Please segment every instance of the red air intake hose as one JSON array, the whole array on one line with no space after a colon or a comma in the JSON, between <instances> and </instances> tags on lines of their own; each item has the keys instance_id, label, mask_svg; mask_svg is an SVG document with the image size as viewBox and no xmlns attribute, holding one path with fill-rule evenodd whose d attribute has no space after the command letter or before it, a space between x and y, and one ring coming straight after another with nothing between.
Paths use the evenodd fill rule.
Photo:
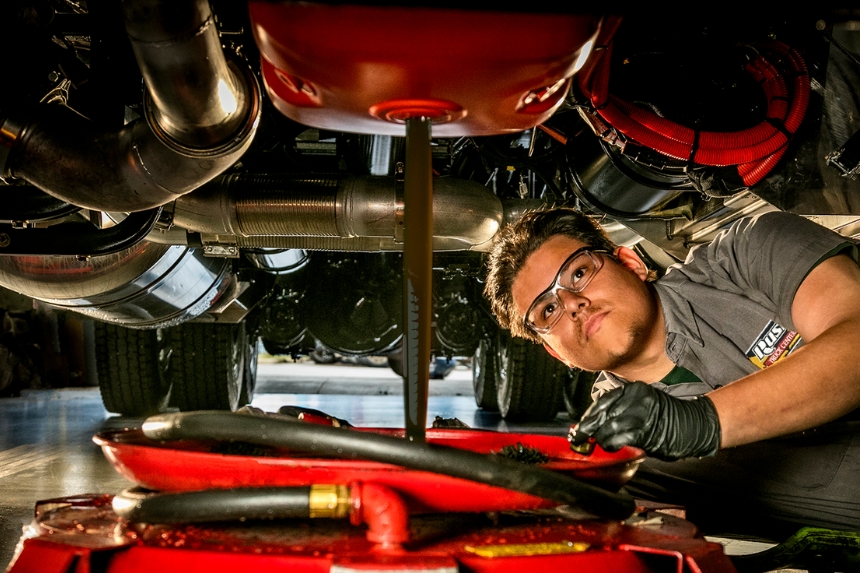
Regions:
<instances>
[{"instance_id":1,"label":"red air intake hose","mask_svg":"<svg viewBox=\"0 0 860 573\"><path fill-rule=\"evenodd\" d=\"M619 17L608 17L597 40L594 57L579 74L580 89L603 120L627 138L672 158L702 165L719 166L737 165L739 174L748 187L760 181L781 159L792 135L796 132L805 114L809 101L810 83L806 65L799 53L779 41L771 41L761 46L762 53L745 65L746 71L761 85L768 102L765 120L751 128L735 132L696 131L660 116L650 110L632 104L609 94L609 84L612 38L621 21ZM782 71L765 57L775 60L782 67Z\"/></svg>"}]
</instances>

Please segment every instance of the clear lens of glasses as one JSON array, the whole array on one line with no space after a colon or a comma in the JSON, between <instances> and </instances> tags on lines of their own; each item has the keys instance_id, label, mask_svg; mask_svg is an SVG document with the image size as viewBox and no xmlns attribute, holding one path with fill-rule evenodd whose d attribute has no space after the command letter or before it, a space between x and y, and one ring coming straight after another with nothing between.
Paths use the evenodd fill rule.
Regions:
<instances>
[{"instance_id":1,"label":"clear lens of glasses","mask_svg":"<svg viewBox=\"0 0 860 573\"><path fill-rule=\"evenodd\" d=\"M581 292L589 283L602 266L602 259L589 251L583 251L565 262L559 273L553 286L534 301L526 317L527 324L534 330L541 333L546 332L556 323L565 310L563 304L556 293L561 289L576 293Z\"/></svg>"}]
</instances>

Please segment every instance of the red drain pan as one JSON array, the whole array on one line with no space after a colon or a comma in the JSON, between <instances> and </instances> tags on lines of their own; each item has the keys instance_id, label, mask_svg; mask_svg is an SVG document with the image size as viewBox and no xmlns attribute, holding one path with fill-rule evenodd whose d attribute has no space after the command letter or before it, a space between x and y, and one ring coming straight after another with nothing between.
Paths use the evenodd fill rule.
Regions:
<instances>
[{"instance_id":1,"label":"red drain pan","mask_svg":"<svg viewBox=\"0 0 860 573\"><path fill-rule=\"evenodd\" d=\"M171 492L247 487L300 486L320 484L378 483L398 492L412 512L479 512L547 508L558 504L534 496L458 478L371 461L311 457L284 449L270 451L263 455L240 455L212 453L215 442L195 441L161 442L147 438L140 430L122 430L99 433L93 438L119 473L131 481L151 490ZM571 451L567 440L561 437L473 430L429 429L426 442L487 454L498 452L504 447L517 444L538 449L550 459L543 467L603 486L616 489L630 479L645 456L641 449L628 447L612 454L597 447L592 454L585 456ZM369 431L391 436L404 436L404 430L374 428L348 431Z\"/></svg>"}]
</instances>

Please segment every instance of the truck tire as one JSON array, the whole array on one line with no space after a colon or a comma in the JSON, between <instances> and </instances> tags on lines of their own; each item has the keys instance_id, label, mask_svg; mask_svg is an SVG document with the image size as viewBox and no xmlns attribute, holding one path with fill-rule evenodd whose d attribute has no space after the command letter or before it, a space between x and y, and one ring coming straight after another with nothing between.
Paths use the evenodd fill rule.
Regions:
<instances>
[{"instance_id":1,"label":"truck tire","mask_svg":"<svg viewBox=\"0 0 860 573\"><path fill-rule=\"evenodd\" d=\"M496 373L497 347L495 339L489 339L483 338L479 343L472 360L472 374L473 390L477 406L484 410L495 412L499 410L497 395Z\"/></svg>"},{"instance_id":2,"label":"truck tire","mask_svg":"<svg viewBox=\"0 0 860 573\"><path fill-rule=\"evenodd\" d=\"M315 363L320 364L332 364L339 361L337 354L326 348L318 344L317 346L309 355L310 359Z\"/></svg>"},{"instance_id":3,"label":"truck tire","mask_svg":"<svg viewBox=\"0 0 860 573\"><path fill-rule=\"evenodd\" d=\"M570 418L571 423L577 423L592 402L591 395L591 390L598 373L583 371L575 368L570 370L570 376L565 382L563 390L563 395L564 407Z\"/></svg>"},{"instance_id":4,"label":"truck tire","mask_svg":"<svg viewBox=\"0 0 860 573\"><path fill-rule=\"evenodd\" d=\"M258 361L258 336L251 335L246 337L247 341L244 348L244 370L242 388L239 403L239 407L249 404L253 401L256 385L256 381Z\"/></svg>"},{"instance_id":5,"label":"truck tire","mask_svg":"<svg viewBox=\"0 0 860 573\"><path fill-rule=\"evenodd\" d=\"M388 357L384 356L374 355L368 355L364 356L359 356L357 359L357 363L364 366L379 368L385 368L389 367L388 362Z\"/></svg>"},{"instance_id":6,"label":"truck tire","mask_svg":"<svg viewBox=\"0 0 860 573\"><path fill-rule=\"evenodd\" d=\"M167 407L170 395L170 385L164 376L164 359L158 331L129 329L115 324L96 322L94 328L96 374L104 406L110 412L131 416L147 416L163 412Z\"/></svg>"},{"instance_id":7,"label":"truck tire","mask_svg":"<svg viewBox=\"0 0 860 573\"><path fill-rule=\"evenodd\" d=\"M515 421L546 421L554 419L558 413L562 398L563 385L568 375L567 367L549 354L543 347L521 338L513 338L505 331L499 330L496 369L497 396L499 411L504 419Z\"/></svg>"},{"instance_id":8,"label":"truck tire","mask_svg":"<svg viewBox=\"0 0 860 573\"><path fill-rule=\"evenodd\" d=\"M404 365L403 361L402 354L392 355L388 356L387 361L389 367L397 376L403 377L404 369Z\"/></svg>"},{"instance_id":9,"label":"truck tire","mask_svg":"<svg viewBox=\"0 0 860 573\"><path fill-rule=\"evenodd\" d=\"M250 369L256 374L256 345L249 345L249 337L244 323L233 324L211 323L186 323L167 330L171 354L166 374L173 388L171 403L181 411L206 410L223 410L236 411L252 394L253 390L246 390L245 378L250 376ZM247 360L253 360L254 364L246 366Z\"/></svg>"}]
</instances>

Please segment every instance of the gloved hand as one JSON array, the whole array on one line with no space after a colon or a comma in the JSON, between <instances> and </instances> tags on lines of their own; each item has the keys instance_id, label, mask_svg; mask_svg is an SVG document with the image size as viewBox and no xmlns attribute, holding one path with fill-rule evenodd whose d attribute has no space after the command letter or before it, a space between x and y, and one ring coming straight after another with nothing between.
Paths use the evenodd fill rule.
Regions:
<instances>
[{"instance_id":1,"label":"gloved hand","mask_svg":"<svg viewBox=\"0 0 860 573\"><path fill-rule=\"evenodd\" d=\"M616 451L626 445L638 446L650 455L669 461L690 457L713 456L720 447L720 424L713 402L705 396L690 400L681 400L641 382L634 382L602 395L584 414L580 422L572 427L569 434L569 439L573 445L581 445L593 436L601 447L608 451Z\"/></svg>"}]
</instances>

